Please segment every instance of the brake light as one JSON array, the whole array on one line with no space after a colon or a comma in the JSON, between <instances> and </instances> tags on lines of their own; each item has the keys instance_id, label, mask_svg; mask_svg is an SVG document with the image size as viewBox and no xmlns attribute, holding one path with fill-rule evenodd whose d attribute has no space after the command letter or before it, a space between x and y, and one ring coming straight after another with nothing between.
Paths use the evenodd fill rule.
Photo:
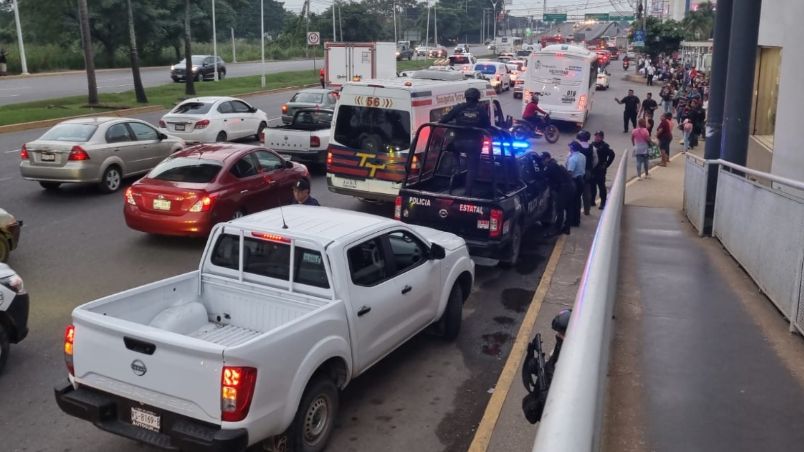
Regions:
<instances>
[{"instance_id":1,"label":"brake light","mask_svg":"<svg viewBox=\"0 0 804 452\"><path fill-rule=\"evenodd\" d=\"M136 204L132 190L132 187L128 187L125 192L125 197L127 204L134 206L136 206Z\"/></svg>"},{"instance_id":2,"label":"brake light","mask_svg":"<svg viewBox=\"0 0 804 452\"><path fill-rule=\"evenodd\" d=\"M501 75L497 75L496 74L495 79L499 81L501 77L499 76Z\"/></svg>"},{"instance_id":3,"label":"brake light","mask_svg":"<svg viewBox=\"0 0 804 452\"><path fill-rule=\"evenodd\" d=\"M26 145L24 143L20 151L20 158L23 160L28 160L29 158L29 156Z\"/></svg>"},{"instance_id":4,"label":"brake light","mask_svg":"<svg viewBox=\"0 0 804 452\"><path fill-rule=\"evenodd\" d=\"M313 148L318 147L321 145L320 140L321 139L317 136L311 136L310 139L310 147Z\"/></svg>"},{"instance_id":5,"label":"brake light","mask_svg":"<svg viewBox=\"0 0 804 452\"><path fill-rule=\"evenodd\" d=\"M484 137L482 146L481 150L481 154L490 154L491 152L491 139L488 137Z\"/></svg>"},{"instance_id":6,"label":"brake light","mask_svg":"<svg viewBox=\"0 0 804 452\"><path fill-rule=\"evenodd\" d=\"M73 146L68 157L68 160L73 161L83 161L91 159L84 149L80 146Z\"/></svg>"},{"instance_id":7,"label":"brake light","mask_svg":"<svg viewBox=\"0 0 804 452\"><path fill-rule=\"evenodd\" d=\"M71 376L74 376L74 365L73 361L74 347L75 327L71 324L66 327L64 337L64 357L66 366Z\"/></svg>"},{"instance_id":8,"label":"brake light","mask_svg":"<svg viewBox=\"0 0 804 452\"><path fill-rule=\"evenodd\" d=\"M207 127L210 123L211 122L207 119L202 119L204 120L197 121L195 124L194 129L203 129Z\"/></svg>"},{"instance_id":9,"label":"brake light","mask_svg":"<svg viewBox=\"0 0 804 452\"><path fill-rule=\"evenodd\" d=\"M582 111L586 109L587 101L587 96L584 94L579 95L578 110Z\"/></svg>"},{"instance_id":10,"label":"brake light","mask_svg":"<svg viewBox=\"0 0 804 452\"><path fill-rule=\"evenodd\" d=\"M191 212L205 212L210 211L213 205L216 195L205 195L198 200L189 210Z\"/></svg>"},{"instance_id":11,"label":"brake light","mask_svg":"<svg viewBox=\"0 0 804 452\"><path fill-rule=\"evenodd\" d=\"M166 123L165 121L160 119L158 123L159 127L162 128L167 128Z\"/></svg>"},{"instance_id":12,"label":"brake light","mask_svg":"<svg viewBox=\"0 0 804 452\"><path fill-rule=\"evenodd\" d=\"M333 156L332 152L328 152L327 154L326 163L328 167L332 165L333 161Z\"/></svg>"},{"instance_id":13,"label":"brake light","mask_svg":"<svg viewBox=\"0 0 804 452\"><path fill-rule=\"evenodd\" d=\"M287 104L283 104L281 107L281 111L283 114L287 114L288 112L288 108Z\"/></svg>"},{"instance_id":14,"label":"brake light","mask_svg":"<svg viewBox=\"0 0 804 452\"><path fill-rule=\"evenodd\" d=\"M489 233L490 238L500 237L501 236L503 221L503 211L499 209L492 209L490 214Z\"/></svg>"},{"instance_id":15,"label":"brake light","mask_svg":"<svg viewBox=\"0 0 804 452\"><path fill-rule=\"evenodd\" d=\"M256 383L257 369L252 367L236 367L224 366L221 379L221 403L222 421L235 422L243 420L248 414L252 397Z\"/></svg>"},{"instance_id":16,"label":"brake light","mask_svg":"<svg viewBox=\"0 0 804 452\"><path fill-rule=\"evenodd\" d=\"M257 232L251 232L253 237L274 242L283 243L290 243L291 241L290 239L281 235L277 234Z\"/></svg>"},{"instance_id":17,"label":"brake light","mask_svg":"<svg viewBox=\"0 0 804 452\"><path fill-rule=\"evenodd\" d=\"M259 136L259 141L263 143L264 145L265 141L265 133L266 132L262 131Z\"/></svg>"},{"instance_id":18,"label":"brake light","mask_svg":"<svg viewBox=\"0 0 804 452\"><path fill-rule=\"evenodd\" d=\"M402 197L401 196L397 196L395 200L394 217L397 220L401 220L402 199Z\"/></svg>"}]
</instances>

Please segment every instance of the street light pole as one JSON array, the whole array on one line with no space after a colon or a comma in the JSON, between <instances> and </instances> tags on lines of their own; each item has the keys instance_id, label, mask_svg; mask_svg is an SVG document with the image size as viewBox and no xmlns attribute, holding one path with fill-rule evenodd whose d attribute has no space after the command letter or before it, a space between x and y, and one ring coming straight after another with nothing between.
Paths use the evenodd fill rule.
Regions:
<instances>
[{"instance_id":1,"label":"street light pole","mask_svg":"<svg viewBox=\"0 0 804 452\"><path fill-rule=\"evenodd\" d=\"M493 31L492 42L495 43L494 49L494 53L496 56L497 52L496 41L496 27L497 23L496 8L497 1L492 1L491 3L493 6L492 14L493 26Z\"/></svg>"},{"instance_id":2,"label":"street light pole","mask_svg":"<svg viewBox=\"0 0 804 452\"><path fill-rule=\"evenodd\" d=\"M234 28L230 27L231 32L232 52L233 57L232 62L235 63L237 62L236 57L236 48L235 35Z\"/></svg>"},{"instance_id":3,"label":"street light pole","mask_svg":"<svg viewBox=\"0 0 804 452\"><path fill-rule=\"evenodd\" d=\"M23 75L28 75L27 63L25 54L23 38L20 21L17 0L12 0L15 18L19 49L20 53L21 69Z\"/></svg>"},{"instance_id":4,"label":"street light pole","mask_svg":"<svg viewBox=\"0 0 804 452\"><path fill-rule=\"evenodd\" d=\"M427 2L427 18L426 35L425 48L429 48L429 34L430 16L430 7L429 0ZM429 58L429 49L428 50L428 55L427 55Z\"/></svg>"},{"instance_id":5,"label":"street light pole","mask_svg":"<svg viewBox=\"0 0 804 452\"><path fill-rule=\"evenodd\" d=\"M335 9L336 5L335 1L333 1L332 8L332 26L333 38L333 42L337 42L336 29L336 20Z\"/></svg>"},{"instance_id":6,"label":"street light pole","mask_svg":"<svg viewBox=\"0 0 804 452\"><path fill-rule=\"evenodd\" d=\"M214 73L214 81L218 81L219 79L218 73L217 54L216 24L215 9L215 0L212 0L212 21L213 41Z\"/></svg>"},{"instance_id":7,"label":"street light pole","mask_svg":"<svg viewBox=\"0 0 804 452\"><path fill-rule=\"evenodd\" d=\"M260 0L261 26L261 87L265 89L266 83L265 56L264 41L265 37L264 28L264 1Z\"/></svg>"},{"instance_id":8,"label":"street light pole","mask_svg":"<svg viewBox=\"0 0 804 452\"><path fill-rule=\"evenodd\" d=\"M394 1L392 4L393 8L393 12L394 32L394 40L395 46L398 42L397 22L396 20L396 4Z\"/></svg>"}]
</instances>

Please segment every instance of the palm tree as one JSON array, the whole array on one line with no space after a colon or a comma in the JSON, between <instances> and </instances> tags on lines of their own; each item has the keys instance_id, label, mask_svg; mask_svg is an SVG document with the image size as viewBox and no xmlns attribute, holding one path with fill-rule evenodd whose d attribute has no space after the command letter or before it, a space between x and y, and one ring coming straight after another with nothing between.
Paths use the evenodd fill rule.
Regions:
<instances>
[{"instance_id":1,"label":"palm tree","mask_svg":"<svg viewBox=\"0 0 804 452\"><path fill-rule=\"evenodd\" d=\"M128 24L130 44L130 56L135 92L136 98L138 103L148 103L147 98L142 83L140 75L140 66L138 54L133 13L131 0L127 0L128 16Z\"/></svg>"},{"instance_id":2,"label":"palm tree","mask_svg":"<svg viewBox=\"0 0 804 452\"><path fill-rule=\"evenodd\" d=\"M185 95L195 95L196 93L194 85L194 79L192 69L191 29L191 0L185 0L185 12L184 35L185 61L185 78L186 82L185 87Z\"/></svg>"},{"instance_id":3,"label":"palm tree","mask_svg":"<svg viewBox=\"0 0 804 452\"><path fill-rule=\"evenodd\" d=\"M87 0L79 0L78 4L79 8L79 20L81 33L81 37L84 54L85 64L87 74L88 92L88 105L96 105L99 103L97 85L95 74L94 55L91 39L90 31L89 16L87 4Z\"/></svg>"},{"instance_id":4,"label":"palm tree","mask_svg":"<svg viewBox=\"0 0 804 452\"><path fill-rule=\"evenodd\" d=\"M688 38L696 40L706 40L710 38L714 29L715 10L711 2L706 2L698 5L697 11L692 11L684 18L683 23Z\"/></svg>"}]
</instances>

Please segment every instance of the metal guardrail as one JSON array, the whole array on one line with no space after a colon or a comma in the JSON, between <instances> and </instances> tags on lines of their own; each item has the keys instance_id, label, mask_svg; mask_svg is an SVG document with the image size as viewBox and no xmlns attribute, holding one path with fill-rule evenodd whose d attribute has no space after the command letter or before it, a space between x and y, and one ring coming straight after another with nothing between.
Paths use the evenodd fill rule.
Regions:
<instances>
[{"instance_id":1,"label":"metal guardrail","mask_svg":"<svg viewBox=\"0 0 804 452\"><path fill-rule=\"evenodd\" d=\"M628 158L621 158L607 205L598 225L573 308L572 316L548 396L532 452L587 452L599 449L602 418L602 412L611 341L611 325L619 267L619 248L621 219L624 205Z\"/></svg>"}]
</instances>

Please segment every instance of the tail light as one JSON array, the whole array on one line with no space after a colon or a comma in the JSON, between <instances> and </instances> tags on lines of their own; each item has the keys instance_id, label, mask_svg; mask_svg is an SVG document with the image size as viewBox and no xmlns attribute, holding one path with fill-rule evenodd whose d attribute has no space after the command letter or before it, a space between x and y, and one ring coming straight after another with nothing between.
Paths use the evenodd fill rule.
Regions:
<instances>
[{"instance_id":1,"label":"tail light","mask_svg":"<svg viewBox=\"0 0 804 452\"><path fill-rule=\"evenodd\" d=\"M287 104L283 104L281 107L281 110L282 114L287 114L288 112L288 108Z\"/></svg>"},{"instance_id":2,"label":"tail light","mask_svg":"<svg viewBox=\"0 0 804 452\"><path fill-rule=\"evenodd\" d=\"M587 101L587 96L584 94L579 95L578 110L582 111L586 109Z\"/></svg>"},{"instance_id":3,"label":"tail light","mask_svg":"<svg viewBox=\"0 0 804 452\"><path fill-rule=\"evenodd\" d=\"M205 195L200 197L196 203L188 210L191 212L206 212L210 211L214 203L216 195Z\"/></svg>"},{"instance_id":4,"label":"tail light","mask_svg":"<svg viewBox=\"0 0 804 452\"><path fill-rule=\"evenodd\" d=\"M27 148L25 144L24 143L20 151L20 156L21 160L28 160L29 158L29 156Z\"/></svg>"},{"instance_id":5,"label":"tail light","mask_svg":"<svg viewBox=\"0 0 804 452\"><path fill-rule=\"evenodd\" d=\"M320 140L321 139L317 136L311 136L310 139L310 144L309 144L311 148L319 147L321 145Z\"/></svg>"},{"instance_id":6,"label":"tail light","mask_svg":"<svg viewBox=\"0 0 804 452\"><path fill-rule=\"evenodd\" d=\"M402 197L401 196L397 196L395 200L394 217L397 220L401 220L402 201Z\"/></svg>"},{"instance_id":7,"label":"tail light","mask_svg":"<svg viewBox=\"0 0 804 452\"><path fill-rule=\"evenodd\" d=\"M490 213L490 221L489 226L490 234L489 234L491 238L498 238L501 236L503 221L503 211L499 209L492 209Z\"/></svg>"},{"instance_id":8,"label":"tail light","mask_svg":"<svg viewBox=\"0 0 804 452\"><path fill-rule=\"evenodd\" d=\"M167 128L166 123L165 121L160 119L158 123L159 127L162 128Z\"/></svg>"},{"instance_id":9,"label":"tail light","mask_svg":"<svg viewBox=\"0 0 804 452\"><path fill-rule=\"evenodd\" d=\"M333 156L332 152L328 152L327 155L326 159L326 163L328 167L333 164Z\"/></svg>"},{"instance_id":10,"label":"tail light","mask_svg":"<svg viewBox=\"0 0 804 452\"><path fill-rule=\"evenodd\" d=\"M265 142L265 133L266 132L262 131L259 136L259 141L264 144Z\"/></svg>"},{"instance_id":11,"label":"tail light","mask_svg":"<svg viewBox=\"0 0 804 452\"><path fill-rule=\"evenodd\" d=\"M73 146L68 156L68 160L73 161L83 161L91 159L84 149L80 146Z\"/></svg>"},{"instance_id":12,"label":"tail light","mask_svg":"<svg viewBox=\"0 0 804 452\"><path fill-rule=\"evenodd\" d=\"M74 344L75 330L74 326L71 324L66 327L64 337L64 357L66 366L71 376L74 376L74 365L73 360Z\"/></svg>"},{"instance_id":13,"label":"tail light","mask_svg":"<svg viewBox=\"0 0 804 452\"><path fill-rule=\"evenodd\" d=\"M233 422L237 422L243 420L248 414L252 397L256 383L257 369L250 367L238 367L224 366L221 379L221 403L222 421Z\"/></svg>"},{"instance_id":14,"label":"tail light","mask_svg":"<svg viewBox=\"0 0 804 452\"><path fill-rule=\"evenodd\" d=\"M125 192L125 197L127 204L134 206L136 206L136 204L133 193L132 188L133 187L128 187Z\"/></svg>"},{"instance_id":15,"label":"tail light","mask_svg":"<svg viewBox=\"0 0 804 452\"><path fill-rule=\"evenodd\" d=\"M501 79L500 75L496 75L495 78L495 79L499 81Z\"/></svg>"},{"instance_id":16,"label":"tail light","mask_svg":"<svg viewBox=\"0 0 804 452\"><path fill-rule=\"evenodd\" d=\"M488 137L484 137L482 146L481 150L481 154L491 154L491 144L492 146L491 139Z\"/></svg>"},{"instance_id":17,"label":"tail light","mask_svg":"<svg viewBox=\"0 0 804 452\"><path fill-rule=\"evenodd\" d=\"M207 119L202 119L204 120L197 121L194 126L194 129L203 129L210 125L210 121Z\"/></svg>"}]
</instances>

